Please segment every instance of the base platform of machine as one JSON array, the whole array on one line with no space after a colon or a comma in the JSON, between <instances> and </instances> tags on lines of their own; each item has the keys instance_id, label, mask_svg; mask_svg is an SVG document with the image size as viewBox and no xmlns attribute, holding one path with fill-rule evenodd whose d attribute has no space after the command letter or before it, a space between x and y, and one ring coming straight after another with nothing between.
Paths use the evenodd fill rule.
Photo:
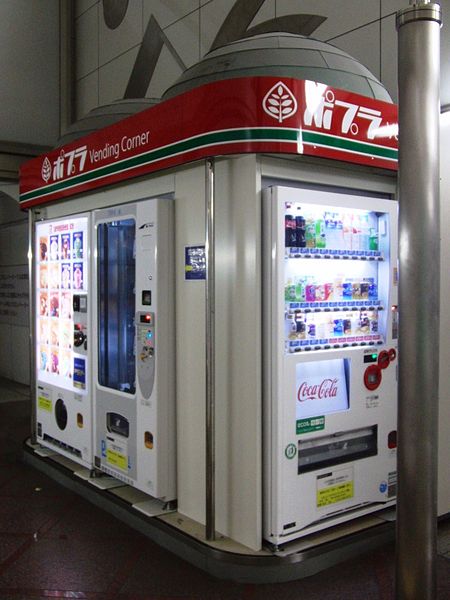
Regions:
<instances>
[{"instance_id":1,"label":"base platform of machine","mask_svg":"<svg viewBox=\"0 0 450 600\"><path fill-rule=\"evenodd\" d=\"M395 536L395 513L392 509L356 519L348 523L330 528L319 533L309 535L274 549L267 548L257 552L217 533L215 541L206 541L205 536L205 527L181 514L171 505L167 506L140 491L106 475L99 476L69 459L27 440L23 447L23 458L26 463L43 472L64 486L127 524L167 550L216 577L247 583L269 583L289 581L309 576L343 561L369 551L393 540Z\"/></svg>"}]
</instances>

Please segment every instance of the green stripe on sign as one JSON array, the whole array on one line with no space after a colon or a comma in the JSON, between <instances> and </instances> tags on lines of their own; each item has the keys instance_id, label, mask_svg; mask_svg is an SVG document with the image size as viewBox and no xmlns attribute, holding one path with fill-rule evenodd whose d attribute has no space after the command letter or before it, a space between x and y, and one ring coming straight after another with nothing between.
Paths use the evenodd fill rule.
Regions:
<instances>
[{"instance_id":1,"label":"green stripe on sign","mask_svg":"<svg viewBox=\"0 0 450 600\"><path fill-rule=\"evenodd\" d=\"M219 144L253 141L300 143L307 143L325 146L339 150L356 151L360 153L379 156L383 158L396 158L397 151L361 142L351 141L328 135L295 129L281 128L249 128L247 129L236 129L213 132L196 136L126 159L77 175L66 180L50 184L21 195L20 201L26 201L90 182L107 176L113 175L164 159L176 156L190 151L213 146Z\"/></svg>"},{"instance_id":2,"label":"green stripe on sign","mask_svg":"<svg viewBox=\"0 0 450 600\"><path fill-rule=\"evenodd\" d=\"M397 160L398 158L398 150L386 147L381 147L376 145L354 140L332 136L326 134L308 131L303 131L303 143L308 144L315 144L341 150L366 154L386 159Z\"/></svg>"}]
</instances>

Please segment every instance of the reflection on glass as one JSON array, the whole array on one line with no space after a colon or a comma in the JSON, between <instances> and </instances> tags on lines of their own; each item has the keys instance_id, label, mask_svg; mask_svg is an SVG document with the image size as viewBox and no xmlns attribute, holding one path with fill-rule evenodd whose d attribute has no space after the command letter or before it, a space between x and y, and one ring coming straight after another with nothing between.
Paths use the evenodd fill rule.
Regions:
<instances>
[{"instance_id":1,"label":"reflection on glass","mask_svg":"<svg viewBox=\"0 0 450 600\"><path fill-rule=\"evenodd\" d=\"M133 219L103 223L98 226L98 278L99 312L98 316L99 330L99 383L104 386L129 393L135 393L135 356L134 349L135 327L134 323L135 307L135 223Z\"/></svg>"}]
</instances>

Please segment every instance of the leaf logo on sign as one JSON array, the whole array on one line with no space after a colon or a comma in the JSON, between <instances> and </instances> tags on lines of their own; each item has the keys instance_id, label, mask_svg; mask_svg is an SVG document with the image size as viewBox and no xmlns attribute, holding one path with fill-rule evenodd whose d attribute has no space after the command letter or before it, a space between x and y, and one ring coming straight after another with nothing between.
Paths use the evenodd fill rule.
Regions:
<instances>
[{"instance_id":1,"label":"leaf logo on sign","mask_svg":"<svg viewBox=\"0 0 450 600\"><path fill-rule=\"evenodd\" d=\"M286 119L292 116L296 113L298 107L296 99L294 95L284 83L280 81L270 89L264 98L262 103L264 111L270 116L275 119L280 123Z\"/></svg>"},{"instance_id":2,"label":"leaf logo on sign","mask_svg":"<svg viewBox=\"0 0 450 600\"><path fill-rule=\"evenodd\" d=\"M46 183L48 182L51 176L51 171L52 169L51 164L48 158L46 157L43 162L41 172L42 178L45 182Z\"/></svg>"}]
</instances>

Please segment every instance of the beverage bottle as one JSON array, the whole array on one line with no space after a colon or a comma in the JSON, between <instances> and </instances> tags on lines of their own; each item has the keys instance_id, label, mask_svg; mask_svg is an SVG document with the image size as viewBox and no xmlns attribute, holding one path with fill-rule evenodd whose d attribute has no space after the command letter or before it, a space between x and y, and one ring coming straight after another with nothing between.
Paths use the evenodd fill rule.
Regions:
<instances>
[{"instance_id":1,"label":"beverage bottle","mask_svg":"<svg viewBox=\"0 0 450 600\"><path fill-rule=\"evenodd\" d=\"M295 218L296 224L296 246L300 248L306 247L306 222L304 217L298 212ZM300 211L300 207L298 207L296 211Z\"/></svg>"},{"instance_id":2,"label":"beverage bottle","mask_svg":"<svg viewBox=\"0 0 450 600\"><path fill-rule=\"evenodd\" d=\"M285 247L295 247L297 242L296 225L295 217L291 214L285 214Z\"/></svg>"},{"instance_id":3,"label":"beverage bottle","mask_svg":"<svg viewBox=\"0 0 450 600\"><path fill-rule=\"evenodd\" d=\"M378 251L378 233L376 229L374 228L370 228L369 239L369 250L374 251Z\"/></svg>"},{"instance_id":4,"label":"beverage bottle","mask_svg":"<svg viewBox=\"0 0 450 600\"><path fill-rule=\"evenodd\" d=\"M373 311L370 315L370 333L374 334L378 333L378 315L377 311Z\"/></svg>"},{"instance_id":5,"label":"beverage bottle","mask_svg":"<svg viewBox=\"0 0 450 600\"><path fill-rule=\"evenodd\" d=\"M296 300L296 287L294 283L293 284L292 279L288 279L286 284L285 287L285 301L288 302L295 302Z\"/></svg>"},{"instance_id":6,"label":"beverage bottle","mask_svg":"<svg viewBox=\"0 0 450 600\"><path fill-rule=\"evenodd\" d=\"M343 275L339 275L335 278L333 286L333 300L335 301L339 301L343 299Z\"/></svg>"},{"instance_id":7,"label":"beverage bottle","mask_svg":"<svg viewBox=\"0 0 450 600\"><path fill-rule=\"evenodd\" d=\"M316 242L315 244L317 248L325 248L326 246L325 228L324 221L323 219L318 219L315 224L315 238Z\"/></svg>"},{"instance_id":8,"label":"beverage bottle","mask_svg":"<svg viewBox=\"0 0 450 600\"><path fill-rule=\"evenodd\" d=\"M351 217L349 213L344 213L342 221L343 227L343 250L347 251L352 249L352 222Z\"/></svg>"},{"instance_id":9,"label":"beverage bottle","mask_svg":"<svg viewBox=\"0 0 450 600\"><path fill-rule=\"evenodd\" d=\"M352 322L350 318L344 318L343 321L343 331L344 335L351 335L352 333Z\"/></svg>"},{"instance_id":10,"label":"beverage bottle","mask_svg":"<svg viewBox=\"0 0 450 600\"><path fill-rule=\"evenodd\" d=\"M344 301L348 301L352 300L353 296L353 281L350 279L346 279L343 284L342 286L343 294L342 292L342 297Z\"/></svg>"},{"instance_id":11,"label":"beverage bottle","mask_svg":"<svg viewBox=\"0 0 450 600\"><path fill-rule=\"evenodd\" d=\"M337 249L341 248L342 240L340 240L340 236L342 236L342 223L339 231L337 227L338 225L338 214L330 212L325 214L325 223L326 247L330 249Z\"/></svg>"},{"instance_id":12,"label":"beverage bottle","mask_svg":"<svg viewBox=\"0 0 450 600\"><path fill-rule=\"evenodd\" d=\"M315 279L312 277L308 277L305 287L305 296L306 302L315 302L316 300L316 288Z\"/></svg>"},{"instance_id":13,"label":"beverage bottle","mask_svg":"<svg viewBox=\"0 0 450 600\"><path fill-rule=\"evenodd\" d=\"M343 224L342 217L340 213L336 213L334 214L335 222L336 225L335 230L336 240L334 246L335 249L342 249L343 247Z\"/></svg>"},{"instance_id":14,"label":"beverage bottle","mask_svg":"<svg viewBox=\"0 0 450 600\"><path fill-rule=\"evenodd\" d=\"M315 227L315 223L313 218L309 216L310 217L306 217L305 232L305 242L307 248L313 248L316 246Z\"/></svg>"},{"instance_id":15,"label":"beverage bottle","mask_svg":"<svg viewBox=\"0 0 450 600\"><path fill-rule=\"evenodd\" d=\"M294 314L291 314L290 317L289 321L290 325L290 331L288 335L289 339L293 340L297 339L297 327L296 318Z\"/></svg>"},{"instance_id":16,"label":"beverage bottle","mask_svg":"<svg viewBox=\"0 0 450 600\"><path fill-rule=\"evenodd\" d=\"M295 300L298 302L304 302L305 300L305 280L301 278L298 278L295 287Z\"/></svg>"},{"instance_id":17,"label":"beverage bottle","mask_svg":"<svg viewBox=\"0 0 450 600\"><path fill-rule=\"evenodd\" d=\"M354 214L352 217L352 250L361 250L361 218L359 214Z\"/></svg>"},{"instance_id":18,"label":"beverage bottle","mask_svg":"<svg viewBox=\"0 0 450 600\"><path fill-rule=\"evenodd\" d=\"M367 214L363 214L361 218L360 244L360 250L365 251L369 250L370 230L369 223L369 219Z\"/></svg>"},{"instance_id":19,"label":"beverage bottle","mask_svg":"<svg viewBox=\"0 0 450 600\"><path fill-rule=\"evenodd\" d=\"M302 317L301 313L297 312L295 315L295 320L296 338L299 339L305 339L306 328L306 324Z\"/></svg>"}]
</instances>

